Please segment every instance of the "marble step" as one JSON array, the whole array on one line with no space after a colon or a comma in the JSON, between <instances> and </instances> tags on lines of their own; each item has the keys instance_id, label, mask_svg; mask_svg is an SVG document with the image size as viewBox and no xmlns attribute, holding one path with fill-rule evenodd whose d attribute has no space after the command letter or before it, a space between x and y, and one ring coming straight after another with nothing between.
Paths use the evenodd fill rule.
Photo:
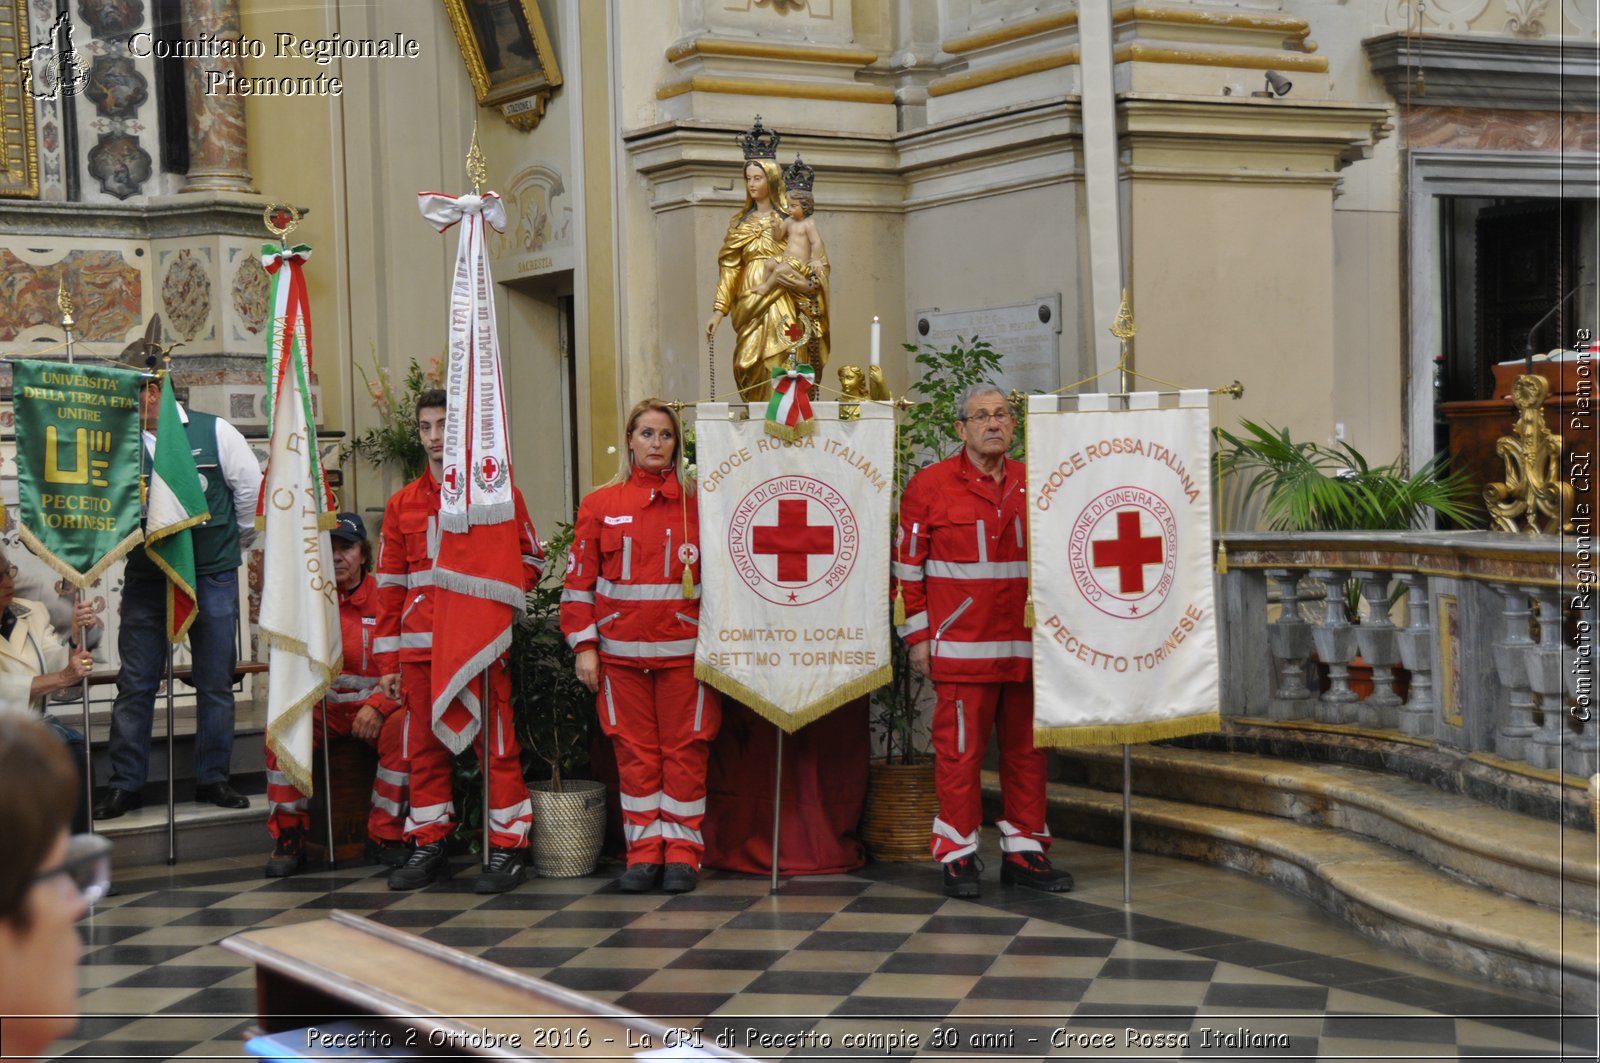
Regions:
<instances>
[{"instance_id":1,"label":"marble step","mask_svg":"<svg viewBox=\"0 0 1600 1063\"><path fill-rule=\"evenodd\" d=\"M1254 813L1337 830L1385 844L1468 881L1561 912L1594 920L1600 912L1600 861L1593 832L1505 810L1395 774L1353 766L1143 744L1132 749L1134 792L1169 800ZM1122 784L1121 746L1062 751L1063 768L1091 787L1120 794Z\"/></svg>"},{"instance_id":2,"label":"marble step","mask_svg":"<svg viewBox=\"0 0 1600 1063\"><path fill-rule=\"evenodd\" d=\"M1260 877L1307 897L1368 935L1439 965L1565 1001L1568 1007L1589 1009L1600 986L1600 934L1595 923L1464 881L1435 866L1371 838L1264 814L1135 795L1131 802L1134 847L1146 851L1198 860ZM1122 793L1052 782L1048 787L1049 825L1057 836L1121 847ZM998 776L985 772L985 795L998 813Z\"/></svg>"},{"instance_id":3,"label":"marble step","mask_svg":"<svg viewBox=\"0 0 1600 1063\"><path fill-rule=\"evenodd\" d=\"M249 809L225 809L191 800L192 784L180 785L174 808L176 858L178 862L260 853L264 862L273 845L266 826L267 807L263 783L252 788L247 786L240 790L252 801ZM145 791L146 805L111 821L95 821L94 830L112 842L113 880L118 869L166 864L169 850L164 786L157 797L152 786Z\"/></svg>"}]
</instances>

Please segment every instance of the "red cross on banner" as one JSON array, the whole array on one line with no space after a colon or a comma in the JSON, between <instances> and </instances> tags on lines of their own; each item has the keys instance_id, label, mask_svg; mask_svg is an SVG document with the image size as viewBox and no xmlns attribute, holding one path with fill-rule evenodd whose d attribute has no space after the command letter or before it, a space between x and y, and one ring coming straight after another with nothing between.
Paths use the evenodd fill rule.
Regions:
<instances>
[{"instance_id":1,"label":"red cross on banner","mask_svg":"<svg viewBox=\"0 0 1600 1063\"><path fill-rule=\"evenodd\" d=\"M1164 559L1161 536L1142 536L1140 512L1136 510L1123 510L1116 513L1117 533L1114 539L1095 540L1092 545L1094 568L1114 568L1118 570L1119 592L1123 594L1142 594L1145 589L1144 566L1151 564L1160 564Z\"/></svg>"},{"instance_id":2,"label":"red cross on banner","mask_svg":"<svg viewBox=\"0 0 1600 1063\"><path fill-rule=\"evenodd\" d=\"M757 526L753 531L752 552L758 555L776 555L778 559L777 577L780 582L804 583L809 581L809 556L834 554L834 528L833 524L809 525L807 516L808 504L805 499L781 499L778 503L778 525Z\"/></svg>"}]
</instances>

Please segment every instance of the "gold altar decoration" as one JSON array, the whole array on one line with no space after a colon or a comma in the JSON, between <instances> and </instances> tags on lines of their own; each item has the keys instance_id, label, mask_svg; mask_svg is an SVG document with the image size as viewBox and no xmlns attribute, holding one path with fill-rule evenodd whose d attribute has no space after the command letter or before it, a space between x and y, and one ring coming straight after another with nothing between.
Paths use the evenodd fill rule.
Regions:
<instances>
[{"instance_id":1,"label":"gold altar decoration","mask_svg":"<svg viewBox=\"0 0 1600 1063\"><path fill-rule=\"evenodd\" d=\"M873 365L864 370L859 366L845 365L837 369L844 404L840 408L840 420L859 420L860 400L888 401L892 399L880 366Z\"/></svg>"},{"instance_id":2,"label":"gold altar decoration","mask_svg":"<svg viewBox=\"0 0 1600 1063\"><path fill-rule=\"evenodd\" d=\"M1546 378L1535 375L1521 375L1515 381L1511 394L1519 413L1512 435L1498 438L1495 448L1506 466L1506 481L1488 484L1483 495L1496 529L1511 533L1540 534L1571 533L1575 491L1570 483L1560 480L1560 462L1564 438L1546 427L1542 408L1550 386Z\"/></svg>"}]
</instances>

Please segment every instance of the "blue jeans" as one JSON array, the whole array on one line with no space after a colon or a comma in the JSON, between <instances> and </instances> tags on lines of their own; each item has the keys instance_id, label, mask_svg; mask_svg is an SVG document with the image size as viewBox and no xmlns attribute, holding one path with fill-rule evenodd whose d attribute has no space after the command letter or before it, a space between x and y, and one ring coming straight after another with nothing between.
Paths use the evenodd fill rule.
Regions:
<instances>
[{"instance_id":1,"label":"blue jeans","mask_svg":"<svg viewBox=\"0 0 1600 1063\"><path fill-rule=\"evenodd\" d=\"M113 705L109 749L112 788L138 793L147 779L156 691L167 671L166 580L159 572L153 578L140 571L130 575L124 587L120 613L118 695ZM195 780L200 786L228 781L235 724L233 691L238 613L237 570L197 577L197 613L188 634L193 671L190 683L196 690Z\"/></svg>"},{"instance_id":2,"label":"blue jeans","mask_svg":"<svg viewBox=\"0 0 1600 1063\"><path fill-rule=\"evenodd\" d=\"M78 782L76 789L77 794L71 828L74 833L83 833L89 829L86 804L84 799L86 762L85 757L85 741L83 735L64 724L54 716L45 713L43 718L46 726L62 740L73 760Z\"/></svg>"}]
</instances>

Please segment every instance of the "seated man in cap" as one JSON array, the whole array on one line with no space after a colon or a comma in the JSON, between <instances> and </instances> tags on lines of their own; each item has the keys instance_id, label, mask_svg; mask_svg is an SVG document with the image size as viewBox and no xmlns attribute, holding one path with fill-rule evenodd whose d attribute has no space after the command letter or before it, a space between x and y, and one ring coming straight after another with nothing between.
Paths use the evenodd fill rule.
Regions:
<instances>
[{"instance_id":1,"label":"seated man in cap","mask_svg":"<svg viewBox=\"0 0 1600 1063\"><path fill-rule=\"evenodd\" d=\"M400 866L407 854L402 840L408 788L407 762L403 752L404 720L397 701L386 696L378 686L379 671L373 649L377 607L376 586L371 574L372 551L361 516L348 512L339 514L331 534L334 571L339 594L344 669L330 689L313 724L314 741L319 748L323 737L322 712L330 736L353 736L377 747L380 761L372 788L368 832L368 855L387 866ZM264 871L267 877L288 877L303 867L310 823L307 798L279 771L276 757L269 746L265 757L268 774L269 831L277 841Z\"/></svg>"}]
</instances>

